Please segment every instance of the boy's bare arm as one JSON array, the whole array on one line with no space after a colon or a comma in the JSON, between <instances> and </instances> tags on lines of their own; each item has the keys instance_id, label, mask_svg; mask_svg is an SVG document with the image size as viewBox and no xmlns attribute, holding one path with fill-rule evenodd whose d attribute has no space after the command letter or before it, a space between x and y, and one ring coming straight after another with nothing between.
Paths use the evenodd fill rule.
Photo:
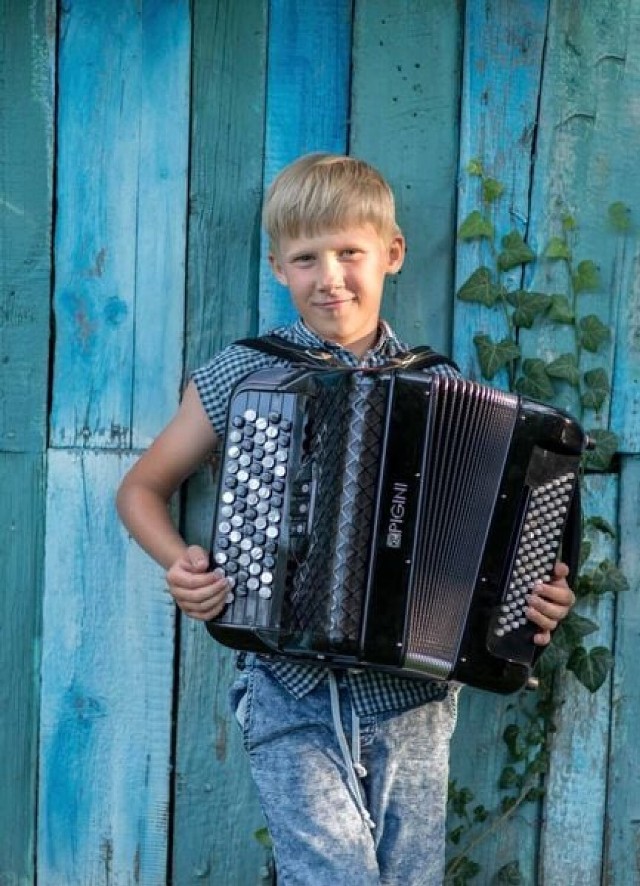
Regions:
<instances>
[{"instance_id":1,"label":"boy's bare arm","mask_svg":"<svg viewBox=\"0 0 640 886\"><path fill-rule=\"evenodd\" d=\"M133 537L160 564L168 569L187 546L175 528L168 512L168 503L180 486L203 462L214 448L216 441L215 433L202 406L195 386L190 382L177 414L124 477L117 494L118 513Z\"/></svg>"}]
</instances>

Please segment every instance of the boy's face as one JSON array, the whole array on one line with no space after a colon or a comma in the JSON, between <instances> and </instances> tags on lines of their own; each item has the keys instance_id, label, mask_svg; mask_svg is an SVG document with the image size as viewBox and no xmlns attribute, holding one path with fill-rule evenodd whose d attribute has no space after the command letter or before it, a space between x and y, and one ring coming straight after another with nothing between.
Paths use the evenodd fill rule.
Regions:
<instances>
[{"instance_id":1,"label":"boy's face","mask_svg":"<svg viewBox=\"0 0 640 886\"><path fill-rule=\"evenodd\" d=\"M385 239L368 223L361 226L348 227L342 230L282 239L276 253L270 256L271 266L278 281L288 287L295 305L307 326L324 339L336 342L361 357L375 343L385 276L396 272L401 268L405 250L403 237L399 235Z\"/></svg>"}]
</instances>

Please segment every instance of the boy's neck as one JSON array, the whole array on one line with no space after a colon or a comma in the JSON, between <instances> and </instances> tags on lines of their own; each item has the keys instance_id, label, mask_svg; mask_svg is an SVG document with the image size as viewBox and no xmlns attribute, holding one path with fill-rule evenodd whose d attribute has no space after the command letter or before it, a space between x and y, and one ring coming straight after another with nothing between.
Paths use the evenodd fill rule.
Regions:
<instances>
[{"instance_id":1,"label":"boy's neck","mask_svg":"<svg viewBox=\"0 0 640 886\"><path fill-rule=\"evenodd\" d=\"M349 351L360 360L371 350L374 348L380 337L381 331L381 326L379 322L374 331L362 337L351 342L345 343L334 340L328 340L332 343L341 347ZM321 335L301 318L301 322L305 325L308 330L322 340L324 340Z\"/></svg>"}]
</instances>

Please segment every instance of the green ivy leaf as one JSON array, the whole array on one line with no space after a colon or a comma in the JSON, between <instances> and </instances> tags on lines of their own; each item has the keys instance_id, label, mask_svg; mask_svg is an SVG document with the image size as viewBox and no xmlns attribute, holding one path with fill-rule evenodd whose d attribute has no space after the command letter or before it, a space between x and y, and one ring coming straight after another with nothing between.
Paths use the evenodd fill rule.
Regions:
<instances>
[{"instance_id":1,"label":"green ivy leaf","mask_svg":"<svg viewBox=\"0 0 640 886\"><path fill-rule=\"evenodd\" d=\"M585 373L583 377L586 388L581 398L582 403L585 408L592 408L596 410L600 410L610 391L610 385L608 376L605 370L601 368L596 368Z\"/></svg>"},{"instance_id":2,"label":"green ivy leaf","mask_svg":"<svg viewBox=\"0 0 640 886\"><path fill-rule=\"evenodd\" d=\"M579 323L580 331L580 342L585 349L591 352L596 352L601 344L610 339L610 331L596 315L591 314L581 319Z\"/></svg>"},{"instance_id":3,"label":"green ivy leaf","mask_svg":"<svg viewBox=\"0 0 640 886\"><path fill-rule=\"evenodd\" d=\"M535 666L535 672L536 676L541 677L549 676L565 664L567 656L567 652L558 636L562 622L552 634L552 641L544 650L544 654L540 656Z\"/></svg>"},{"instance_id":4,"label":"green ivy leaf","mask_svg":"<svg viewBox=\"0 0 640 886\"><path fill-rule=\"evenodd\" d=\"M476 239L493 239L494 235L494 228L490 221L477 210L473 210L462 223L458 231L458 236L461 240L466 241Z\"/></svg>"},{"instance_id":5,"label":"green ivy leaf","mask_svg":"<svg viewBox=\"0 0 640 886\"><path fill-rule=\"evenodd\" d=\"M600 279L599 270L596 264L590 260L585 260L580 262L573 276L573 286L576 293L588 291L594 291L600 289Z\"/></svg>"},{"instance_id":6,"label":"green ivy leaf","mask_svg":"<svg viewBox=\"0 0 640 886\"><path fill-rule=\"evenodd\" d=\"M262 827L254 832L254 837L259 844L263 847L267 849L272 849L272 839L268 830L267 827Z\"/></svg>"},{"instance_id":7,"label":"green ivy leaf","mask_svg":"<svg viewBox=\"0 0 640 886\"><path fill-rule=\"evenodd\" d=\"M483 166L481 160L477 158L472 158L467 165L466 170L469 175L476 176L482 176L484 173Z\"/></svg>"},{"instance_id":8,"label":"green ivy leaf","mask_svg":"<svg viewBox=\"0 0 640 886\"><path fill-rule=\"evenodd\" d=\"M571 260L571 252L568 245L564 239L559 237L552 237L547 246L544 252L544 257L551 260Z\"/></svg>"},{"instance_id":9,"label":"green ivy leaf","mask_svg":"<svg viewBox=\"0 0 640 886\"><path fill-rule=\"evenodd\" d=\"M554 633L554 642L562 652L569 652L582 643L583 638L598 630L599 628L598 624L572 610L558 626Z\"/></svg>"},{"instance_id":10,"label":"green ivy leaf","mask_svg":"<svg viewBox=\"0 0 640 886\"><path fill-rule=\"evenodd\" d=\"M500 197L504 190L504 185L495 179L491 178L484 178L482 184L483 200L487 203L493 203Z\"/></svg>"},{"instance_id":11,"label":"green ivy leaf","mask_svg":"<svg viewBox=\"0 0 640 886\"><path fill-rule=\"evenodd\" d=\"M498 781L498 786L500 790L519 789L522 783L522 778L513 766L507 766L503 768Z\"/></svg>"},{"instance_id":12,"label":"green ivy leaf","mask_svg":"<svg viewBox=\"0 0 640 886\"><path fill-rule=\"evenodd\" d=\"M531 262L536 258L535 254L525 242L519 232L514 230L509 233L502 238L502 244L503 250L498 257L498 267L504 271Z\"/></svg>"},{"instance_id":13,"label":"green ivy leaf","mask_svg":"<svg viewBox=\"0 0 640 886\"><path fill-rule=\"evenodd\" d=\"M568 231L574 231L577 227L577 222L575 218L569 214L565 214L562 219L562 224L563 230Z\"/></svg>"},{"instance_id":14,"label":"green ivy leaf","mask_svg":"<svg viewBox=\"0 0 640 886\"><path fill-rule=\"evenodd\" d=\"M577 678L592 694L599 689L605 681L613 665L613 657L609 649L605 647L597 647L589 651L580 646L572 653L567 664L567 669L573 672Z\"/></svg>"},{"instance_id":15,"label":"green ivy leaf","mask_svg":"<svg viewBox=\"0 0 640 886\"><path fill-rule=\"evenodd\" d=\"M608 211L609 220L616 231L621 232L628 232L632 227L629 207L621 201L616 201L609 206Z\"/></svg>"},{"instance_id":16,"label":"green ivy leaf","mask_svg":"<svg viewBox=\"0 0 640 886\"><path fill-rule=\"evenodd\" d=\"M493 281L491 272L489 268L482 266L474 271L458 291L457 296L461 301L479 303L491 308L496 303L500 296L502 291L501 287Z\"/></svg>"},{"instance_id":17,"label":"green ivy leaf","mask_svg":"<svg viewBox=\"0 0 640 886\"><path fill-rule=\"evenodd\" d=\"M560 294L553 294L551 297L551 304L548 313L548 318L558 323L571 324L574 322L574 313L567 296Z\"/></svg>"},{"instance_id":18,"label":"green ivy leaf","mask_svg":"<svg viewBox=\"0 0 640 886\"><path fill-rule=\"evenodd\" d=\"M579 567L582 568L589 558L591 553L592 547L590 540L583 538L581 542L580 548L579 561Z\"/></svg>"},{"instance_id":19,"label":"green ivy leaf","mask_svg":"<svg viewBox=\"0 0 640 886\"><path fill-rule=\"evenodd\" d=\"M615 564L608 560L603 560L594 570L582 574L579 578L577 584L578 591L580 596L602 596L608 593L615 594L621 593L629 590L629 583L625 575Z\"/></svg>"},{"instance_id":20,"label":"green ivy leaf","mask_svg":"<svg viewBox=\"0 0 640 886\"><path fill-rule=\"evenodd\" d=\"M483 805L477 805L473 810L473 823L482 823L488 819L489 815L489 810Z\"/></svg>"},{"instance_id":21,"label":"green ivy leaf","mask_svg":"<svg viewBox=\"0 0 640 886\"><path fill-rule=\"evenodd\" d=\"M565 353L560 356L546 365L546 372L550 377L564 380L576 387L579 385L580 374L575 354L571 353Z\"/></svg>"},{"instance_id":22,"label":"green ivy leaf","mask_svg":"<svg viewBox=\"0 0 640 886\"><path fill-rule=\"evenodd\" d=\"M610 523L600 516L591 516L585 520L585 528L593 528L598 531L615 539L616 535L615 530Z\"/></svg>"},{"instance_id":23,"label":"green ivy leaf","mask_svg":"<svg viewBox=\"0 0 640 886\"><path fill-rule=\"evenodd\" d=\"M538 358L531 358L523 361L522 368L522 376L516 380L516 388L518 392L531 398L544 401L552 399L554 395L554 388L548 375L544 361Z\"/></svg>"},{"instance_id":24,"label":"green ivy leaf","mask_svg":"<svg viewBox=\"0 0 640 886\"><path fill-rule=\"evenodd\" d=\"M528 292L524 290L517 290L508 293L507 298L510 304L514 306L515 310L512 318L515 325L521 327L530 328L533 324L535 317L545 312L548 308L551 302L551 297L543 293L532 292Z\"/></svg>"},{"instance_id":25,"label":"green ivy leaf","mask_svg":"<svg viewBox=\"0 0 640 886\"><path fill-rule=\"evenodd\" d=\"M520 732L520 728L516 723L511 723L505 727L502 737L505 744L509 752L510 758L515 761L520 761L527 755L522 745Z\"/></svg>"},{"instance_id":26,"label":"green ivy leaf","mask_svg":"<svg viewBox=\"0 0 640 886\"><path fill-rule=\"evenodd\" d=\"M592 441L595 442L595 448L586 452L584 458L583 463L585 468L596 471L604 471L608 470L612 459L617 450L618 444L618 438L613 432L602 429L592 429L587 432Z\"/></svg>"},{"instance_id":27,"label":"green ivy leaf","mask_svg":"<svg viewBox=\"0 0 640 886\"><path fill-rule=\"evenodd\" d=\"M455 845L458 845L466 829L464 825L460 825L456 828L455 828L448 832L448 837L451 843Z\"/></svg>"},{"instance_id":28,"label":"green ivy leaf","mask_svg":"<svg viewBox=\"0 0 640 886\"><path fill-rule=\"evenodd\" d=\"M477 352L482 374L486 379L491 380L500 369L519 358L521 349L508 337L497 343L493 342L491 338L484 334L476 334L473 339Z\"/></svg>"}]
</instances>

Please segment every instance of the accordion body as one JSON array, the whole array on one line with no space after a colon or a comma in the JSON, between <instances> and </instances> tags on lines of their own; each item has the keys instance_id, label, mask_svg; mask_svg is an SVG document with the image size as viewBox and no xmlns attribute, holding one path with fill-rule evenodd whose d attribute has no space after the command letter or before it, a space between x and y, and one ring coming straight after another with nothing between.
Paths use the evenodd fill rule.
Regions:
<instances>
[{"instance_id":1,"label":"accordion body","mask_svg":"<svg viewBox=\"0 0 640 886\"><path fill-rule=\"evenodd\" d=\"M225 611L206 626L213 637L228 646L337 667L374 668L417 680L453 680L500 693L513 692L527 684L539 649L533 643L534 626L525 618L526 597L536 581L548 579L563 543L579 540L578 470L586 438L579 424L562 411L460 377L408 370L404 371L295 368L254 371L236 386L230 401L211 545L212 561L224 570L232 586Z\"/></svg>"}]
</instances>

